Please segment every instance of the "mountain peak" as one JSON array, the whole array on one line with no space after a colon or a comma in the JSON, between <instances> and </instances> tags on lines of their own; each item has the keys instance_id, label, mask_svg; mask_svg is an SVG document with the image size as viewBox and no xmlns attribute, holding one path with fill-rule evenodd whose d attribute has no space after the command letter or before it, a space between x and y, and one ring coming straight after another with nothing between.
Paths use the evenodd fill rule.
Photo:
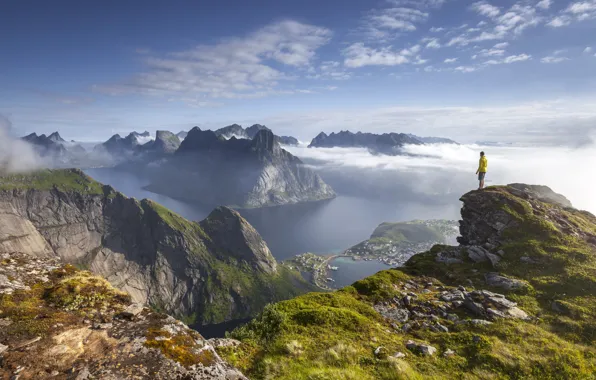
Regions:
<instances>
[{"instance_id":1,"label":"mountain peak","mask_svg":"<svg viewBox=\"0 0 596 380\"><path fill-rule=\"evenodd\" d=\"M265 242L260 235L239 213L232 209L224 206L220 206L213 210L206 219L201 222L201 226L211 238L212 243L216 245L222 249L223 253L222 259L230 257L244 261L254 267L268 273L275 273L277 270L277 264Z\"/></svg>"},{"instance_id":2,"label":"mountain peak","mask_svg":"<svg viewBox=\"0 0 596 380\"><path fill-rule=\"evenodd\" d=\"M55 142L59 142L60 143L65 142L67 141L63 139L57 131L49 135L48 138L49 139Z\"/></svg>"}]
</instances>

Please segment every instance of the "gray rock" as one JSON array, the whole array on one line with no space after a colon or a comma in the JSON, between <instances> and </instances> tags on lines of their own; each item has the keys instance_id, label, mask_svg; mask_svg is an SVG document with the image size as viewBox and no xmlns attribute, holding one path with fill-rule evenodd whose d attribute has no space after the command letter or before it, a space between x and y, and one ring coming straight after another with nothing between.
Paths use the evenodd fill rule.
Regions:
<instances>
[{"instance_id":1,"label":"gray rock","mask_svg":"<svg viewBox=\"0 0 596 380\"><path fill-rule=\"evenodd\" d=\"M123 311L120 314L122 317L131 319L136 317L144 310L144 306L138 303L134 303L130 305Z\"/></svg>"},{"instance_id":2,"label":"gray rock","mask_svg":"<svg viewBox=\"0 0 596 380\"><path fill-rule=\"evenodd\" d=\"M435 347L429 345L423 344L419 344L411 340L406 341L406 346L409 350L421 353L422 354L427 356L431 356L434 355L437 350Z\"/></svg>"},{"instance_id":3,"label":"gray rock","mask_svg":"<svg viewBox=\"0 0 596 380\"><path fill-rule=\"evenodd\" d=\"M0 355L4 353L6 351L7 351L9 347L6 345L0 344Z\"/></svg>"},{"instance_id":4,"label":"gray rock","mask_svg":"<svg viewBox=\"0 0 596 380\"><path fill-rule=\"evenodd\" d=\"M500 273L491 272L485 274L485 279L486 283L490 286L502 288L508 290L519 289L527 286L527 284L523 281L510 278L499 274Z\"/></svg>"},{"instance_id":5,"label":"gray rock","mask_svg":"<svg viewBox=\"0 0 596 380\"><path fill-rule=\"evenodd\" d=\"M449 332L449 329L447 327L440 324L437 324L436 327L437 328L439 332L445 332L445 333Z\"/></svg>"},{"instance_id":6,"label":"gray rock","mask_svg":"<svg viewBox=\"0 0 596 380\"><path fill-rule=\"evenodd\" d=\"M458 300L464 300L464 293L458 290L454 290L456 291L449 292L442 295L440 297L441 300L447 302L452 302Z\"/></svg>"},{"instance_id":7,"label":"gray rock","mask_svg":"<svg viewBox=\"0 0 596 380\"><path fill-rule=\"evenodd\" d=\"M398 358L402 358L406 357L406 354L405 354L401 352L397 352L391 357Z\"/></svg>"},{"instance_id":8,"label":"gray rock","mask_svg":"<svg viewBox=\"0 0 596 380\"><path fill-rule=\"evenodd\" d=\"M530 318L527 314L527 313L520 309L516 307L512 307L514 308L507 309L505 312L508 316L512 318L525 320L529 320Z\"/></svg>"},{"instance_id":9,"label":"gray rock","mask_svg":"<svg viewBox=\"0 0 596 380\"><path fill-rule=\"evenodd\" d=\"M400 323L404 323L408 321L409 317L409 311L405 309L394 307L390 307L378 304L372 307L380 314L386 318L396 321Z\"/></svg>"},{"instance_id":10,"label":"gray rock","mask_svg":"<svg viewBox=\"0 0 596 380\"><path fill-rule=\"evenodd\" d=\"M510 301L505 298L500 297L496 297L492 296L494 297L489 297L488 300L489 301L493 303L502 308L512 308L518 305L517 304L516 302Z\"/></svg>"},{"instance_id":11,"label":"gray rock","mask_svg":"<svg viewBox=\"0 0 596 380\"><path fill-rule=\"evenodd\" d=\"M483 326L492 324L492 322L486 320L478 319L471 319L473 320L469 320L469 323L473 325L479 326Z\"/></svg>"},{"instance_id":12,"label":"gray rock","mask_svg":"<svg viewBox=\"0 0 596 380\"><path fill-rule=\"evenodd\" d=\"M507 315L506 315L502 312L498 310L490 308L487 308L486 311L488 316L492 319L503 318L507 318Z\"/></svg>"},{"instance_id":13,"label":"gray rock","mask_svg":"<svg viewBox=\"0 0 596 380\"><path fill-rule=\"evenodd\" d=\"M465 298L467 299L463 302L463 306L471 312L476 315L481 316L485 315L486 311L482 304L475 302L469 298Z\"/></svg>"},{"instance_id":14,"label":"gray rock","mask_svg":"<svg viewBox=\"0 0 596 380\"><path fill-rule=\"evenodd\" d=\"M488 251L487 251L483 248L479 246L471 246L467 248L468 250L468 257L473 261L476 263L479 263L487 261L488 259L487 255Z\"/></svg>"}]
</instances>

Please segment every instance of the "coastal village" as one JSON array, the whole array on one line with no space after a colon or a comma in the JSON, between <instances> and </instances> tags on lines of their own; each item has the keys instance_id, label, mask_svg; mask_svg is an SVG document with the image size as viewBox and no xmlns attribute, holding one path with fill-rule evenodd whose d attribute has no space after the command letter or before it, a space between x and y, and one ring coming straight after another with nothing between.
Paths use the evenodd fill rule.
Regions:
<instances>
[{"instance_id":1,"label":"coastal village","mask_svg":"<svg viewBox=\"0 0 596 380\"><path fill-rule=\"evenodd\" d=\"M314 284L322 289L333 290L333 272L342 270L341 267L331 265L334 259L340 257L348 257L355 261L369 261L376 260L385 264L389 267L397 267L402 265L414 254L428 250L437 244L444 244L458 235L458 222L449 220L416 220L411 222L399 223L382 223L373 233L371 238L356 245L339 254L331 255L319 255L312 253L303 253L285 262L290 268L298 270ZM414 230L409 229L414 226Z\"/></svg>"}]
</instances>

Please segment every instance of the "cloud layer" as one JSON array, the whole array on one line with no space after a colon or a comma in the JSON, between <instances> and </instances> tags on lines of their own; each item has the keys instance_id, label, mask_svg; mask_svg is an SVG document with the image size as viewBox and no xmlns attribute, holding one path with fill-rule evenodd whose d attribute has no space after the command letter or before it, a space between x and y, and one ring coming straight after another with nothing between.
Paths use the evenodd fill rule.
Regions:
<instances>
[{"instance_id":1,"label":"cloud layer","mask_svg":"<svg viewBox=\"0 0 596 380\"><path fill-rule=\"evenodd\" d=\"M337 178L343 178L343 189L335 189L341 192L361 186L362 193L378 197L389 196L406 199L412 198L456 202L460 195L478 186L475 174L477 168L479 151L484 150L489 160L489 171L487 175L487 185L500 185L517 182L546 185L569 198L575 207L596 213L596 199L593 195L593 189L596 184L596 179L586 175L586 167L596 166L596 146L592 144L577 148L530 147L433 144L435 145L408 146L406 151L419 156L415 157L403 156L373 156L364 149L340 148L290 148L291 152L300 157L311 166L320 171L324 178L329 177L338 182Z\"/></svg>"}]
</instances>

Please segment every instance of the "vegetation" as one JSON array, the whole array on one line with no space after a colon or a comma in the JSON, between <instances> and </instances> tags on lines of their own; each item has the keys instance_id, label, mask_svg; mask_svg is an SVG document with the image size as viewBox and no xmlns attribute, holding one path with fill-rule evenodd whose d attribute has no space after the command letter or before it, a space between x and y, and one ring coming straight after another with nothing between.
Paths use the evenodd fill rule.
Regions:
<instances>
[{"instance_id":1,"label":"vegetation","mask_svg":"<svg viewBox=\"0 0 596 380\"><path fill-rule=\"evenodd\" d=\"M378 241L383 242L390 240L395 243L404 242L414 243L437 242L445 242L445 236L456 234L456 222L441 220L433 221L416 221L391 223L385 222L378 226L372 233L370 241L374 242Z\"/></svg>"},{"instance_id":2,"label":"vegetation","mask_svg":"<svg viewBox=\"0 0 596 380\"><path fill-rule=\"evenodd\" d=\"M502 249L505 253L495 269L489 262L475 264L464 255L464 263L449 265L435 261L437 253L452 248L439 246L411 258L404 268L381 272L334 293L310 293L291 300L269 305L259 317L234 331L231 336L242 341L240 349L221 349L221 354L253 379L440 379L447 378L482 379L595 379L596 374L596 217L585 212L536 201L529 202L510 193L507 188L497 187L485 190L486 197L495 199L490 205L495 213L502 212L517 222L503 232ZM443 292L462 284L480 289L492 289L485 283L484 273L497 271L512 278L524 280L529 285L520 289L506 290L495 288L491 290L503 294L531 316L529 320L497 319L491 323L471 324L471 314L461 311L455 320L441 319L449 332L437 332L431 329L405 330L403 324L385 318L373 308L400 297L411 284L418 284L413 302L422 309L441 304L440 297ZM407 340L428 344L438 349L435 355L422 355L406 348Z\"/></svg>"},{"instance_id":3,"label":"vegetation","mask_svg":"<svg viewBox=\"0 0 596 380\"><path fill-rule=\"evenodd\" d=\"M80 169L56 170L51 170L47 169L25 174L16 174L0 175L0 190L26 190L30 189L43 190L51 190L55 188L64 191L75 191L84 194L90 194L103 195L103 186L85 174Z\"/></svg>"}]
</instances>

